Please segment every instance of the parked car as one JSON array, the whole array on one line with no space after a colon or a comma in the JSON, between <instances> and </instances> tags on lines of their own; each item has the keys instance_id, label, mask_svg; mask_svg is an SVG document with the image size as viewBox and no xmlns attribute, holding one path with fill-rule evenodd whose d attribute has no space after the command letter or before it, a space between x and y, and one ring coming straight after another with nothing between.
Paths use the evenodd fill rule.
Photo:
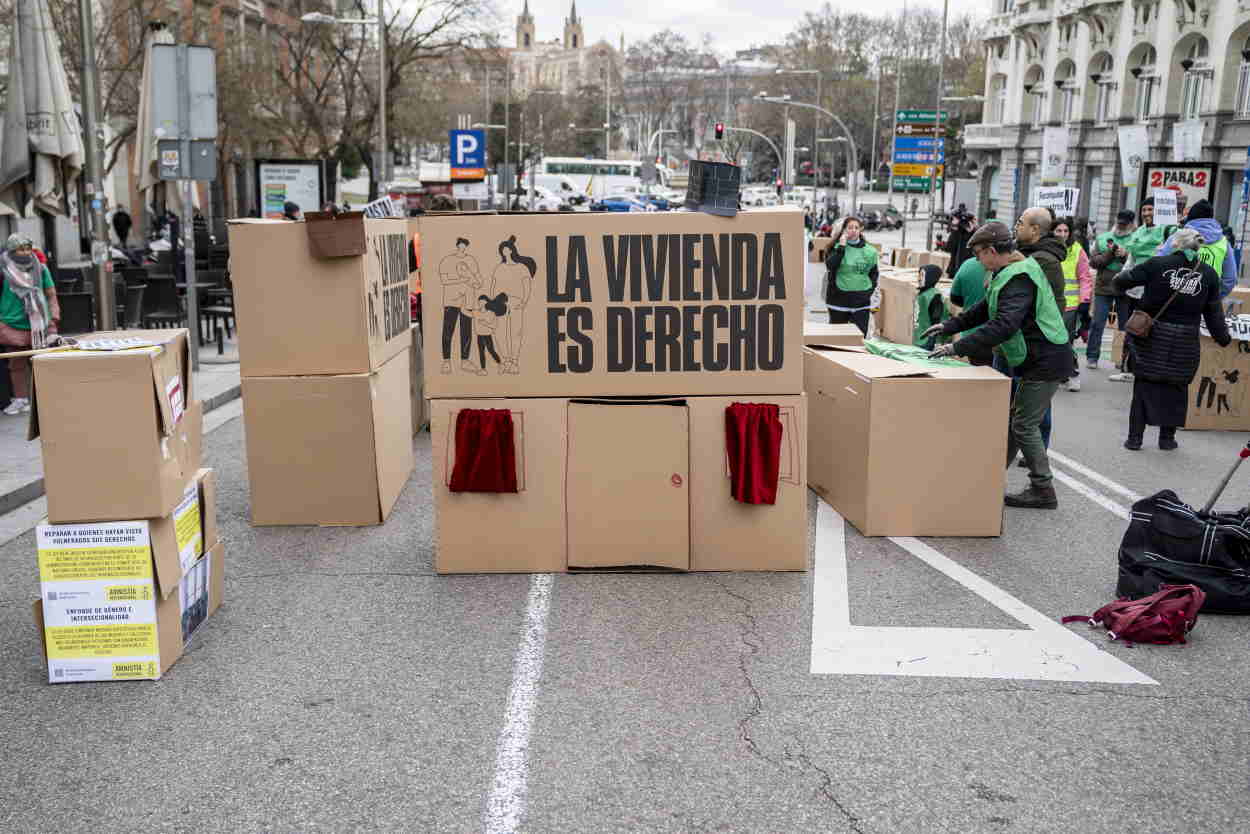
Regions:
<instances>
[{"instance_id":1,"label":"parked car","mask_svg":"<svg viewBox=\"0 0 1250 834\"><path fill-rule=\"evenodd\" d=\"M582 190L567 176L554 174L536 174L534 178L535 184L548 189L561 199L573 206L578 206L590 202L590 197Z\"/></svg>"},{"instance_id":2,"label":"parked car","mask_svg":"<svg viewBox=\"0 0 1250 834\"><path fill-rule=\"evenodd\" d=\"M592 201L590 205L590 211L627 212L644 212L652 209L638 199L626 194L607 195L601 199Z\"/></svg>"},{"instance_id":3,"label":"parked car","mask_svg":"<svg viewBox=\"0 0 1250 834\"><path fill-rule=\"evenodd\" d=\"M533 190L526 189L515 193L513 197L513 206L522 210L530 210L544 212L557 212L563 210L569 210L568 204L549 189L542 186L536 185Z\"/></svg>"},{"instance_id":4,"label":"parked car","mask_svg":"<svg viewBox=\"0 0 1250 834\"><path fill-rule=\"evenodd\" d=\"M903 224L903 217L897 209L887 203L861 203L861 214L865 219L866 227L873 230L878 229L890 230L901 228ZM869 220L870 213L874 219ZM868 225L873 222L876 225Z\"/></svg>"}]
</instances>

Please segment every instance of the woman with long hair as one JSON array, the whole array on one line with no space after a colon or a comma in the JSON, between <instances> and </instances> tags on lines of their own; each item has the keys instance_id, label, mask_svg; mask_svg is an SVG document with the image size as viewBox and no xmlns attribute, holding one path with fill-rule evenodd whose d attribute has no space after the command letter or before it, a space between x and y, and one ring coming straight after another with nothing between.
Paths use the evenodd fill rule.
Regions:
<instances>
[{"instance_id":1,"label":"woman with long hair","mask_svg":"<svg viewBox=\"0 0 1250 834\"><path fill-rule=\"evenodd\" d=\"M532 293L533 279L537 270L536 260L520 254L516 246L515 234L499 244L498 249L500 260L492 275L491 298L505 292L508 300L507 314L503 317L504 324L503 341L500 346L502 354L502 373L519 374L519 361L523 343L524 313Z\"/></svg>"},{"instance_id":2,"label":"woman with long hair","mask_svg":"<svg viewBox=\"0 0 1250 834\"><path fill-rule=\"evenodd\" d=\"M826 302L830 323L853 323L867 336L872 296L878 281L878 251L863 238L863 221L854 216L848 216L835 226L832 235L835 241L825 261L827 270Z\"/></svg>"}]
</instances>

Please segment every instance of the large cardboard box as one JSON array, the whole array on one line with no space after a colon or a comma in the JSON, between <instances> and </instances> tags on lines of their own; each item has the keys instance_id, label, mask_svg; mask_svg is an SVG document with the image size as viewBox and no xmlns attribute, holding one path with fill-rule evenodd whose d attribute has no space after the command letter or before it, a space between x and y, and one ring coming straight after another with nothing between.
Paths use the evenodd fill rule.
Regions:
<instances>
[{"instance_id":1,"label":"large cardboard box","mask_svg":"<svg viewBox=\"0 0 1250 834\"><path fill-rule=\"evenodd\" d=\"M357 215L353 219L302 223L255 219L234 220L229 223L232 279L238 325L241 376L253 377L359 374L372 372L409 346L410 306L409 255L411 224L404 219L365 219ZM318 239L317 230L327 224L342 232Z\"/></svg>"},{"instance_id":2,"label":"large cardboard box","mask_svg":"<svg viewBox=\"0 0 1250 834\"><path fill-rule=\"evenodd\" d=\"M730 219L695 211L657 214L466 215L426 216L419 219L423 261L426 391L429 398L647 395L773 395L800 392L805 273L802 214L793 208L747 210ZM444 326L452 334L450 355L442 356Z\"/></svg>"},{"instance_id":3,"label":"large cardboard box","mask_svg":"<svg viewBox=\"0 0 1250 834\"><path fill-rule=\"evenodd\" d=\"M860 330L853 324L833 324L811 321L804 321L804 328L803 337L805 345L845 345L852 346L863 345L864 337Z\"/></svg>"},{"instance_id":4,"label":"large cardboard box","mask_svg":"<svg viewBox=\"0 0 1250 834\"><path fill-rule=\"evenodd\" d=\"M904 270L878 276L881 295L881 303L876 317L877 333L879 337L898 344L912 344L915 322L915 302L917 295L918 272L914 270Z\"/></svg>"},{"instance_id":5,"label":"large cardboard box","mask_svg":"<svg viewBox=\"0 0 1250 834\"><path fill-rule=\"evenodd\" d=\"M436 567L440 573L562 571L566 569L805 570L807 564L805 400L802 395L771 397L696 397L635 400L546 398L434 400L431 424L438 537ZM745 505L733 500L725 442L725 408L737 401L768 402L780 405L783 435L777 502L773 505ZM455 425L461 409L506 408L512 412L517 463L518 493L452 493L448 487L456 456Z\"/></svg>"},{"instance_id":6,"label":"large cardboard box","mask_svg":"<svg viewBox=\"0 0 1250 834\"><path fill-rule=\"evenodd\" d=\"M898 247L891 250L891 254L890 265L900 268L906 268L912 252L911 248L902 247Z\"/></svg>"},{"instance_id":7,"label":"large cardboard box","mask_svg":"<svg viewBox=\"0 0 1250 834\"><path fill-rule=\"evenodd\" d=\"M1247 395L1247 388L1250 384L1250 342L1235 340L1227 347L1222 348L1206 335L1202 335L1199 370L1189 388L1189 407L1186 419L1186 428L1193 430L1215 430L1250 431L1250 399Z\"/></svg>"},{"instance_id":8,"label":"large cardboard box","mask_svg":"<svg viewBox=\"0 0 1250 834\"><path fill-rule=\"evenodd\" d=\"M1010 387L1008 378L988 368L967 366L934 370L846 348L805 348L805 382L809 405L808 484L866 536L997 536L1001 531Z\"/></svg>"},{"instance_id":9,"label":"large cardboard box","mask_svg":"<svg viewBox=\"0 0 1250 834\"><path fill-rule=\"evenodd\" d=\"M40 438L50 522L56 523L167 516L182 499L185 486L200 466L202 435L202 404L192 396L185 329L94 334L83 341L90 346L115 337L148 342L149 346L115 350L77 350L43 354L33 358L32 399L29 438Z\"/></svg>"},{"instance_id":10,"label":"large cardboard box","mask_svg":"<svg viewBox=\"0 0 1250 834\"><path fill-rule=\"evenodd\" d=\"M253 525L364 525L384 522L413 468L409 351L404 350L374 373L331 376L243 378L242 388Z\"/></svg>"},{"instance_id":11,"label":"large cardboard box","mask_svg":"<svg viewBox=\"0 0 1250 834\"><path fill-rule=\"evenodd\" d=\"M35 620L40 633L49 684L160 678L181 656L189 640L222 603L224 588L224 546L217 542L182 575L175 592L165 597L158 593L151 558L143 544L145 531L128 522L120 522L107 558L88 558L75 565L70 559L62 560L65 578L43 579L41 597L34 605Z\"/></svg>"},{"instance_id":12,"label":"large cardboard box","mask_svg":"<svg viewBox=\"0 0 1250 834\"><path fill-rule=\"evenodd\" d=\"M824 263L834 243L833 238L817 236L813 238L811 248L808 252L808 262L816 264L820 264Z\"/></svg>"}]
</instances>

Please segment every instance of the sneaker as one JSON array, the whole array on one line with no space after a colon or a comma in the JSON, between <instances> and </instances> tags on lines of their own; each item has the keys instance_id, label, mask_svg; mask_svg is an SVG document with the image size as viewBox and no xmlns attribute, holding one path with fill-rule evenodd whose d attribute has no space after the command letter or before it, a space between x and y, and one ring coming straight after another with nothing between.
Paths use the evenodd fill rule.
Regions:
<instances>
[{"instance_id":1,"label":"sneaker","mask_svg":"<svg viewBox=\"0 0 1250 834\"><path fill-rule=\"evenodd\" d=\"M1090 369L1097 370L1099 367L1099 360L1094 359L1092 360L1087 360L1087 368Z\"/></svg>"},{"instance_id":2,"label":"sneaker","mask_svg":"<svg viewBox=\"0 0 1250 834\"><path fill-rule=\"evenodd\" d=\"M4 415L14 416L30 411L29 399L25 398L19 398L15 397L11 401L8 406L3 409Z\"/></svg>"},{"instance_id":3,"label":"sneaker","mask_svg":"<svg viewBox=\"0 0 1250 834\"><path fill-rule=\"evenodd\" d=\"M1124 372L1112 374L1108 377L1109 380L1119 382L1134 382L1134 376L1132 373Z\"/></svg>"},{"instance_id":4,"label":"sneaker","mask_svg":"<svg viewBox=\"0 0 1250 834\"><path fill-rule=\"evenodd\" d=\"M1053 487L1039 488L1031 485L1018 493L1008 493L1004 498L1005 505L1011 507L1041 509L1057 509L1057 497Z\"/></svg>"},{"instance_id":5,"label":"sneaker","mask_svg":"<svg viewBox=\"0 0 1250 834\"><path fill-rule=\"evenodd\" d=\"M1142 449L1142 440L1139 438L1127 438L1124 444L1124 448L1133 451L1138 451Z\"/></svg>"},{"instance_id":6,"label":"sneaker","mask_svg":"<svg viewBox=\"0 0 1250 834\"><path fill-rule=\"evenodd\" d=\"M1081 389L1081 382L1079 377L1073 377L1068 380L1067 389L1070 392L1079 392Z\"/></svg>"}]
</instances>

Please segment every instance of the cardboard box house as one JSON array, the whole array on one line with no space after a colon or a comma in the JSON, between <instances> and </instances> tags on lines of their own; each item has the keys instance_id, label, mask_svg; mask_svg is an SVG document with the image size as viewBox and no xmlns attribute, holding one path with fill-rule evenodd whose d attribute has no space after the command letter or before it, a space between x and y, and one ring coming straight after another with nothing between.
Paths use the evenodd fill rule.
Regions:
<instances>
[{"instance_id":1,"label":"cardboard box house","mask_svg":"<svg viewBox=\"0 0 1250 834\"><path fill-rule=\"evenodd\" d=\"M453 215L418 217L423 263L425 385L427 398L658 395L774 395L800 392L805 266L802 215L793 208L749 210L728 218L697 212L651 214Z\"/></svg>"},{"instance_id":2,"label":"cardboard box house","mask_svg":"<svg viewBox=\"0 0 1250 834\"><path fill-rule=\"evenodd\" d=\"M376 372L328 376L286 376L243 378L242 388L253 525L310 524L374 525L385 521L413 469L410 356L410 347L395 355Z\"/></svg>"},{"instance_id":3,"label":"cardboard box house","mask_svg":"<svg viewBox=\"0 0 1250 834\"><path fill-rule=\"evenodd\" d=\"M752 403L775 405L780 426L774 503L745 503L734 497L734 477L744 464L729 459L726 409L744 398L726 397L569 399L544 398L433 400L431 426L437 530L436 568L440 572L540 572L588 569L755 570L805 570L807 565L807 525L805 397L798 395L745 398ZM508 412L514 450L515 492L454 491L458 459L465 449L459 439L461 412L490 409Z\"/></svg>"},{"instance_id":4,"label":"cardboard box house","mask_svg":"<svg viewBox=\"0 0 1250 834\"><path fill-rule=\"evenodd\" d=\"M1205 333L1200 337L1201 355L1198 372L1189 387L1189 406L1186 418L1186 429L1194 430L1250 431L1250 397L1246 394L1250 384L1250 322L1239 327L1237 319L1230 319L1229 323L1234 339L1228 347L1221 347Z\"/></svg>"},{"instance_id":5,"label":"cardboard box house","mask_svg":"<svg viewBox=\"0 0 1250 834\"><path fill-rule=\"evenodd\" d=\"M414 226L404 219L368 219L356 212L339 217L298 223L276 220L245 219L230 221L231 272L239 334L241 376L256 377L359 374L374 371L409 346L411 250Z\"/></svg>"},{"instance_id":6,"label":"cardboard box house","mask_svg":"<svg viewBox=\"0 0 1250 834\"><path fill-rule=\"evenodd\" d=\"M894 360L850 348L810 346L805 349L805 381L809 407L808 484L866 536L996 536L1001 534L1010 380L992 369L966 365L935 368Z\"/></svg>"},{"instance_id":7,"label":"cardboard box house","mask_svg":"<svg viewBox=\"0 0 1250 834\"><path fill-rule=\"evenodd\" d=\"M41 595L35 610L42 636L50 683L159 678L178 658L191 634L221 603L223 584L223 550L217 536L213 470L202 469L186 487L184 499L170 515L154 519L73 524L42 524L36 529Z\"/></svg>"},{"instance_id":8,"label":"cardboard box house","mask_svg":"<svg viewBox=\"0 0 1250 834\"><path fill-rule=\"evenodd\" d=\"M804 324L803 337L804 345L830 345L862 346L864 342L863 333L853 324L831 324L806 320Z\"/></svg>"},{"instance_id":9,"label":"cardboard box house","mask_svg":"<svg viewBox=\"0 0 1250 834\"><path fill-rule=\"evenodd\" d=\"M38 355L32 361L32 407L28 438L41 441L49 520L53 523L160 517L170 513L183 497L183 489L200 466L202 435L202 405L194 398L187 349L187 330L174 329L93 334L80 340L81 349Z\"/></svg>"}]
</instances>

